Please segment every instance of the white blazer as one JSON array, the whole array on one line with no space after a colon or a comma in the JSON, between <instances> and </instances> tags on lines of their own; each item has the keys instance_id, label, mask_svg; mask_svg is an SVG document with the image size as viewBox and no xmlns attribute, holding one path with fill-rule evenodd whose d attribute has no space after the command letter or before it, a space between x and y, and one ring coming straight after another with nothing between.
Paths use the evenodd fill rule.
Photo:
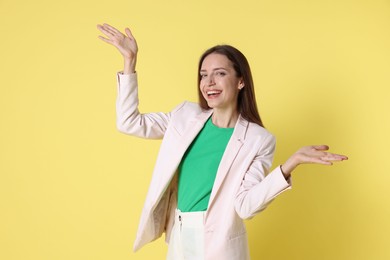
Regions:
<instances>
[{"instance_id":1,"label":"white blazer","mask_svg":"<svg viewBox=\"0 0 390 260\"><path fill-rule=\"evenodd\" d=\"M247 236L243 219L251 218L261 211L278 195L291 187L290 180L286 181L279 166L269 173L269 169L272 163L275 146L275 139L268 131L256 124L249 122L240 116L236 124L231 138L228 143L218 169L205 218L205 259L243 260L249 259ZM202 128L207 120L212 114L212 110L203 111L198 104L187 102L182 103L169 113L155 113L141 114L138 110L137 74L125 75L118 73L117 121L117 128L123 133L144 138L163 139L158 156L142 213L134 246L135 252L145 244L159 238L165 231L168 243L173 224L174 214L177 204L177 169L185 152Z\"/></svg>"}]
</instances>

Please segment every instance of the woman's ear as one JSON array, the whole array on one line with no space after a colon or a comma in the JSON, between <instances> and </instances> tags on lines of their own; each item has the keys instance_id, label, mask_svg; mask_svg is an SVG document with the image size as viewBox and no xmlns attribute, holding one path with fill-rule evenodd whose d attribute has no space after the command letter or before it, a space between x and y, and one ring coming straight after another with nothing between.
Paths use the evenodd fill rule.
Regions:
<instances>
[{"instance_id":1,"label":"woman's ear","mask_svg":"<svg viewBox=\"0 0 390 260\"><path fill-rule=\"evenodd\" d=\"M243 79L241 79L239 83L239 85L238 89L241 90L245 85Z\"/></svg>"}]
</instances>

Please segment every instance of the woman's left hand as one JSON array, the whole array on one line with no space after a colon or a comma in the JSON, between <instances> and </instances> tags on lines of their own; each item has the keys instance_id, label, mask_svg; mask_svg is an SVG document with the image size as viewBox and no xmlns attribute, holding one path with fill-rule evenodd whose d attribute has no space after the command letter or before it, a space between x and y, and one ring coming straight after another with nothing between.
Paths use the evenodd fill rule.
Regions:
<instances>
[{"instance_id":1,"label":"woman's left hand","mask_svg":"<svg viewBox=\"0 0 390 260\"><path fill-rule=\"evenodd\" d=\"M340 161L347 160L348 156L326 152L330 148L326 145L314 145L312 146L306 146L301 148L290 157L281 167L283 173L285 177L289 177L294 169L301 164L315 164L332 165L334 161Z\"/></svg>"}]
</instances>

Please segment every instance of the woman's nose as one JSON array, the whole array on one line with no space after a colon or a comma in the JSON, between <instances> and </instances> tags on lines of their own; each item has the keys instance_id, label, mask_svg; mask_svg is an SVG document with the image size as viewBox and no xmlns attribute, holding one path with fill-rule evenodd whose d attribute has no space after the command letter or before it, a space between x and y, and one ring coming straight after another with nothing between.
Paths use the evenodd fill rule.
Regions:
<instances>
[{"instance_id":1,"label":"woman's nose","mask_svg":"<svg viewBox=\"0 0 390 260\"><path fill-rule=\"evenodd\" d=\"M208 78L208 85L214 85L215 83L214 78L211 74Z\"/></svg>"}]
</instances>

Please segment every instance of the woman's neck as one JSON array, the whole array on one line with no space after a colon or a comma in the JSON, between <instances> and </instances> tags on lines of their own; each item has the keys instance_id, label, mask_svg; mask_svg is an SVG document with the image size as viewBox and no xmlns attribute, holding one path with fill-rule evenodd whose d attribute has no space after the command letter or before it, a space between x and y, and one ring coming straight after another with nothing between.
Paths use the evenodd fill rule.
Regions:
<instances>
[{"instance_id":1,"label":"woman's neck","mask_svg":"<svg viewBox=\"0 0 390 260\"><path fill-rule=\"evenodd\" d=\"M239 113L235 110L230 111L214 109L212 117L212 120L213 124L221 128L234 128L239 116Z\"/></svg>"}]
</instances>

